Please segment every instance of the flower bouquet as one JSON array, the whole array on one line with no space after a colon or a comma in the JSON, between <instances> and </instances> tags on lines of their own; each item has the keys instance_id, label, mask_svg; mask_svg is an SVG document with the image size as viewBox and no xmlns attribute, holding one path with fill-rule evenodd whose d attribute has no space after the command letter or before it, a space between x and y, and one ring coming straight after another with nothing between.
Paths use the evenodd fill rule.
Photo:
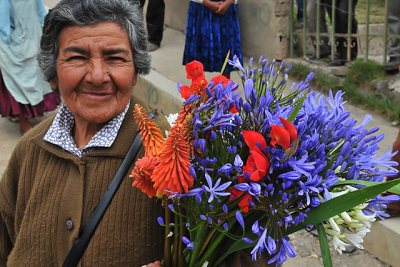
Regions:
<instances>
[{"instance_id":1,"label":"flower bouquet","mask_svg":"<svg viewBox=\"0 0 400 267\"><path fill-rule=\"evenodd\" d=\"M239 85L220 75L207 82L204 76L202 64L195 61L186 65L187 77L193 81L190 87L178 83L178 88L185 101L166 139L160 130L140 106L136 106L134 116L138 122L146 152L145 157L138 160L132 172L133 184L148 195L163 198L166 213L164 218L157 218L158 222L166 228L164 266L217 266L233 253L247 248L254 262L261 257L268 257L268 263L278 265L297 254L287 235L303 229L317 230L325 266L332 266L327 238L332 239L335 249L340 252L350 245L362 248L361 243L375 218L388 217L384 209L388 203L399 200L398 196L380 196L385 191L399 193L398 180L384 182L385 177L394 176L398 173L393 167L396 163L389 160L393 155L389 150L377 158L378 144L384 135L373 135L379 128L365 129L372 116L367 116L359 125L345 109L341 91L326 97L310 90L311 72L305 80L286 89L289 67L261 57L258 62L251 61L245 70L235 56L229 63L235 66L241 74L244 97L237 91Z\"/></svg>"}]
</instances>

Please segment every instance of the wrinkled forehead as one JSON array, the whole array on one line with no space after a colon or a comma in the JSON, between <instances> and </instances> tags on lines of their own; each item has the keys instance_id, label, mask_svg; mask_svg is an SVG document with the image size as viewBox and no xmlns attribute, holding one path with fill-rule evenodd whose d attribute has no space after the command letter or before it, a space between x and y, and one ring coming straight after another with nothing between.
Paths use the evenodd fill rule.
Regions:
<instances>
[{"instance_id":1,"label":"wrinkled forehead","mask_svg":"<svg viewBox=\"0 0 400 267\"><path fill-rule=\"evenodd\" d=\"M88 47L97 45L108 46L115 48L119 47L122 49L129 50L130 53L132 53L131 43L128 35L125 29L119 24L114 22L108 21L86 26L71 25L64 27L60 32L58 36L58 55L61 50L69 46L74 46L78 45Z\"/></svg>"}]
</instances>

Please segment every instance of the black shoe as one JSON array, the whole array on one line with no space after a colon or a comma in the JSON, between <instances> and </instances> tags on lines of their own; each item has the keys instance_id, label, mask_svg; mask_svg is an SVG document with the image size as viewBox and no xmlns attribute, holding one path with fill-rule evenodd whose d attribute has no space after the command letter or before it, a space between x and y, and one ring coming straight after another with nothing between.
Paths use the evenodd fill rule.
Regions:
<instances>
[{"instance_id":1,"label":"black shoe","mask_svg":"<svg viewBox=\"0 0 400 267\"><path fill-rule=\"evenodd\" d=\"M399 70L400 61L400 57L390 57L388 62L385 64L384 69L387 72L393 73L396 72L396 74Z\"/></svg>"},{"instance_id":2,"label":"black shoe","mask_svg":"<svg viewBox=\"0 0 400 267\"><path fill-rule=\"evenodd\" d=\"M335 60L328 64L328 66L335 67L340 66L344 66L346 64L346 60L338 59L340 60Z\"/></svg>"}]
</instances>

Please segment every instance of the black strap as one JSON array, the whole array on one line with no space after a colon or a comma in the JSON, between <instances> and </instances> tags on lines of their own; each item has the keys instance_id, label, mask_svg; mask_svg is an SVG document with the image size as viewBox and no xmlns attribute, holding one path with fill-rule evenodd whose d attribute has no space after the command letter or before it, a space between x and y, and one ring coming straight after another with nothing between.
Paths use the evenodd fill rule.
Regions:
<instances>
[{"instance_id":1,"label":"black strap","mask_svg":"<svg viewBox=\"0 0 400 267\"><path fill-rule=\"evenodd\" d=\"M110 184L96 208L94 209L81 230L78 239L76 239L72 247L63 264L63 267L75 267L80 260L97 227L100 222L112 199L120 185L131 164L135 158L140 148L142 143L140 133L138 133L133 142L119 169ZM154 119L158 116L152 113L148 116L153 119Z\"/></svg>"}]
</instances>

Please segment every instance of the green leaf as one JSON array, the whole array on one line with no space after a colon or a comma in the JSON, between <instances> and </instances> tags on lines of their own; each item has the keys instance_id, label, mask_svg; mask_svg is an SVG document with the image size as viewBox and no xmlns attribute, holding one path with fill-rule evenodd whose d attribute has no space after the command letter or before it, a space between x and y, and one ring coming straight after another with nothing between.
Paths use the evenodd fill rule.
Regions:
<instances>
[{"instance_id":1,"label":"green leaf","mask_svg":"<svg viewBox=\"0 0 400 267\"><path fill-rule=\"evenodd\" d=\"M340 185L357 184L368 186L374 185L382 183L383 182L372 182L360 180L342 180L344 181L339 181L333 186ZM400 184L396 185L391 188L386 191L396 194L399 194L400 196Z\"/></svg>"},{"instance_id":2,"label":"green leaf","mask_svg":"<svg viewBox=\"0 0 400 267\"><path fill-rule=\"evenodd\" d=\"M398 185L397 185L387 190L389 192L400 195L400 184Z\"/></svg>"},{"instance_id":3,"label":"green leaf","mask_svg":"<svg viewBox=\"0 0 400 267\"><path fill-rule=\"evenodd\" d=\"M302 229L308 225L316 225L334 216L343 212L351 209L356 206L366 202L370 199L395 186L400 184L400 179L396 179L388 182L385 182L370 186L356 191L350 192L322 203L317 207L309 211L307 214L308 217L304 220L303 225L294 226L288 229L284 234L287 235L298 231Z\"/></svg>"},{"instance_id":4,"label":"green leaf","mask_svg":"<svg viewBox=\"0 0 400 267\"><path fill-rule=\"evenodd\" d=\"M289 121L294 121L301 107L302 106L307 95L307 92L300 100L292 111L287 119Z\"/></svg>"},{"instance_id":5,"label":"green leaf","mask_svg":"<svg viewBox=\"0 0 400 267\"><path fill-rule=\"evenodd\" d=\"M322 260L323 258L324 267L332 267L332 260L331 258L329 246L325 230L322 223L318 223L317 225L317 229L319 240L321 252Z\"/></svg>"},{"instance_id":6,"label":"green leaf","mask_svg":"<svg viewBox=\"0 0 400 267\"><path fill-rule=\"evenodd\" d=\"M215 266L218 266L226 257L235 252L241 250L246 249L251 247L255 247L253 243L247 243L242 240L243 239L238 239L240 240L235 241L224 254L221 255L215 263ZM253 240L257 239L257 235L252 233L248 233L247 236L249 238Z\"/></svg>"},{"instance_id":7,"label":"green leaf","mask_svg":"<svg viewBox=\"0 0 400 267\"><path fill-rule=\"evenodd\" d=\"M223 65L221 71L220 75L221 73L221 76L224 72L227 62L229 58L230 52L230 51L229 49Z\"/></svg>"}]
</instances>

